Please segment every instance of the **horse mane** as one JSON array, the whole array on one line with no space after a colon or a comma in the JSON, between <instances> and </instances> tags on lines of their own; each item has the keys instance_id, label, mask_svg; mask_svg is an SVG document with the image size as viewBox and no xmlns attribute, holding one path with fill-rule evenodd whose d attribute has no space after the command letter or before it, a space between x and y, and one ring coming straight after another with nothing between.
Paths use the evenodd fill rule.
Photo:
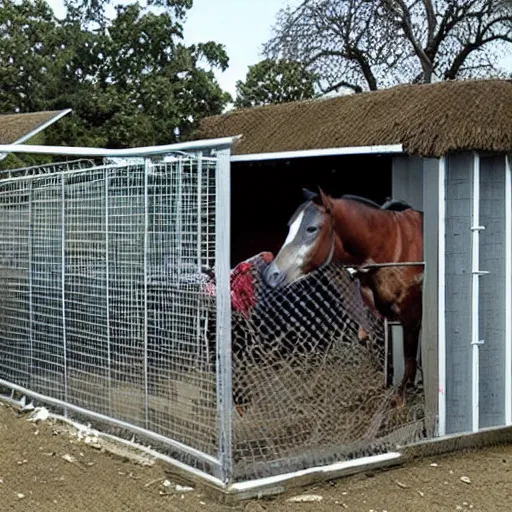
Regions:
<instances>
[{"instance_id":1,"label":"horse mane","mask_svg":"<svg viewBox=\"0 0 512 512\"><path fill-rule=\"evenodd\" d=\"M350 194L346 194L341 197L341 199L351 200L365 205L376 209L380 209L382 207L370 199L363 197L355 195Z\"/></svg>"},{"instance_id":2,"label":"horse mane","mask_svg":"<svg viewBox=\"0 0 512 512\"><path fill-rule=\"evenodd\" d=\"M376 202L370 199L364 197L348 194L346 194L341 197L341 199L346 199L354 201L372 208L385 210L392 211L402 211L412 209L412 206L405 201L391 198L387 198L386 202L382 205L377 204Z\"/></svg>"},{"instance_id":3,"label":"horse mane","mask_svg":"<svg viewBox=\"0 0 512 512\"><path fill-rule=\"evenodd\" d=\"M392 199L393 198L388 198L386 202L380 207L383 209L393 211L404 211L410 209L412 209L412 206L406 202L402 200Z\"/></svg>"},{"instance_id":4,"label":"horse mane","mask_svg":"<svg viewBox=\"0 0 512 512\"><path fill-rule=\"evenodd\" d=\"M388 197L384 204L380 205L376 202L368 198L351 194L343 194L340 199L353 201L361 205L374 209L401 212L409 209L413 209L412 206L405 201ZM292 225L302 211L311 200L310 198L299 205L288 222L288 227Z\"/></svg>"}]
</instances>

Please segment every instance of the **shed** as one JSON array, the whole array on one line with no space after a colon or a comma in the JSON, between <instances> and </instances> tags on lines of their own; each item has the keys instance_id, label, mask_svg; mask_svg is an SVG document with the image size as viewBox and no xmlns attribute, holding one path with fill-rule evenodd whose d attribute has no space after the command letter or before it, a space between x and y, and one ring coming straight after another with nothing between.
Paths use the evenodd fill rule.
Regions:
<instances>
[{"instance_id":1,"label":"shed","mask_svg":"<svg viewBox=\"0 0 512 512\"><path fill-rule=\"evenodd\" d=\"M450 81L424 85L402 85L381 91L239 110L204 119L195 136L202 139L241 135L242 139L232 150L232 264L261 250L277 251L284 239L287 220L300 200L300 188L320 186L333 195L356 193L381 202L388 196L408 201L414 207L424 211L425 271L422 352L427 409L437 417L437 430L440 435L478 430L485 427L512 424L512 188L508 152L512 151L512 80Z\"/></svg>"},{"instance_id":2,"label":"shed","mask_svg":"<svg viewBox=\"0 0 512 512\"><path fill-rule=\"evenodd\" d=\"M71 113L71 108L57 111L45 111L25 113L4 114L0 114L0 144L22 144L47 128L69 113ZM0 160L6 157L6 154L0 154Z\"/></svg>"}]
</instances>

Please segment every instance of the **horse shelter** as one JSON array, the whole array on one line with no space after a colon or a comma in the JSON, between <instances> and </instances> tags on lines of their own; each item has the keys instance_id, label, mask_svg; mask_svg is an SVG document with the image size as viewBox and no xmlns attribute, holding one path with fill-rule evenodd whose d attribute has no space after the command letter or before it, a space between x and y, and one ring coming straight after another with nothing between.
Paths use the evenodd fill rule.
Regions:
<instances>
[{"instance_id":1,"label":"horse shelter","mask_svg":"<svg viewBox=\"0 0 512 512\"><path fill-rule=\"evenodd\" d=\"M512 224L512 188L508 152L512 147L512 83L492 80L401 86L383 91L236 111L204 120L193 141L169 146L115 150L34 146L0 146L0 152L60 154L60 164L8 171L0 181L0 209L4 220L0 229L0 383L15 398L45 404L58 413L139 445L148 445L185 473L225 492L247 496L282 490L288 480L307 475L336 475L362 467L398 463L404 446L461 433L478 431L512 423ZM362 301L358 281L335 262L276 292L266 288L261 275L286 238L289 218L302 201L301 189L319 187L334 197L353 193L381 204L389 197L403 200L424 213L423 313L418 384L402 408L392 406L393 389L403 370L400 326L387 323Z\"/></svg>"}]
</instances>

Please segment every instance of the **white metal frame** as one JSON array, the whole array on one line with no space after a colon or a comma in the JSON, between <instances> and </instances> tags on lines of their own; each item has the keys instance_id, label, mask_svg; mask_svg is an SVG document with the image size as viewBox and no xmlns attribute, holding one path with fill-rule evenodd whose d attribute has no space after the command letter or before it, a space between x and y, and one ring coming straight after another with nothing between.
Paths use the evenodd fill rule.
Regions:
<instances>
[{"instance_id":1,"label":"white metal frame","mask_svg":"<svg viewBox=\"0 0 512 512\"><path fill-rule=\"evenodd\" d=\"M15 144L5 145L0 145L0 153L21 153L44 154L51 154L67 156L112 157L141 157L155 155L161 155L183 151L188 152L205 150L209 148L223 149L231 146L240 138L237 136L214 139L200 140L188 142L165 145L123 149L111 149L88 147L54 146L38 145L19 145Z\"/></svg>"},{"instance_id":2,"label":"white metal frame","mask_svg":"<svg viewBox=\"0 0 512 512\"><path fill-rule=\"evenodd\" d=\"M217 391L218 409L220 413L219 422L219 458L221 466L221 478L225 484L231 481L233 468L232 463L232 371L231 326L230 253L231 248L230 235L231 202L230 171L230 148L219 150L217 155L216 196L216 268L217 320L216 324L217 356Z\"/></svg>"},{"instance_id":3,"label":"white metal frame","mask_svg":"<svg viewBox=\"0 0 512 512\"><path fill-rule=\"evenodd\" d=\"M446 248L445 234L446 230L445 224L446 220L446 205L445 201L446 189L446 158L442 156L439 160L438 175L438 379L439 383L438 402L438 435L442 437L446 435L446 320L445 315L446 305L445 292L446 280L445 276L446 264L445 256Z\"/></svg>"},{"instance_id":4,"label":"white metal frame","mask_svg":"<svg viewBox=\"0 0 512 512\"><path fill-rule=\"evenodd\" d=\"M258 161L282 159L303 158L311 157L334 156L352 155L375 154L399 154L404 153L403 144L396 144L393 145L359 146L349 147L345 147L292 151L276 152L235 155L231 156L231 162L241 162Z\"/></svg>"},{"instance_id":5,"label":"white metal frame","mask_svg":"<svg viewBox=\"0 0 512 512\"><path fill-rule=\"evenodd\" d=\"M230 161L231 147L239 137L226 137L217 139L195 141L176 144L119 150L113 150L101 148L88 148L24 145L0 145L0 153L25 153L109 157L146 157L145 163L146 171L149 163L148 157L152 155L162 155L179 152L191 152L199 154L203 151L213 150L217 152L216 181L216 269L217 277L216 296L217 318L217 408L219 415L219 440L217 457L213 456L147 429L147 402L146 405L146 428L141 427L67 402L35 392L25 387L0 379L1 385L35 399L62 409L65 415L70 411L131 431L145 438L166 444L198 461L205 463L211 467L213 476L206 472L173 460L174 464L185 467L189 471L211 482L222 482L222 486L227 486L232 477L232 422L231 327L230 266ZM64 192L65 176L82 170L61 172ZM31 175L9 178L10 181L32 179ZM147 225L147 197L145 203L145 222ZM147 195L147 171L144 186ZM107 168L100 165L96 170ZM147 253L147 239L144 246ZM147 284L147 277L145 273L145 287ZM62 265L64 273L64 259Z\"/></svg>"},{"instance_id":6,"label":"white metal frame","mask_svg":"<svg viewBox=\"0 0 512 512\"><path fill-rule=\"evenodd\" d=\"M480 232L485 230L485 226L480 225L480 155L474 151L473 156L472 189L472 217L471 221L472 241L472 271L471 304L471 334L472 356L472 428L473 432L477 432L479 428L479 368L480 364L479 357L479 351L480 347L485 341L480 338L479 327L480 329L479 314L479 277L489 272L480 270L479 252Z\"/></svg>"}]
</instances>

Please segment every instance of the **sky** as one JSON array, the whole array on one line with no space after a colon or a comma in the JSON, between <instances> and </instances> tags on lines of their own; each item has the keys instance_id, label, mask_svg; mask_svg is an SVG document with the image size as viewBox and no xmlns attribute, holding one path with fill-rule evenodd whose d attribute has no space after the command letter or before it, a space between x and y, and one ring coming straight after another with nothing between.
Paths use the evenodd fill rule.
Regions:
<instances>
[{"instance_id":1,"label":"sky","mask_svg":"<svg viewBox=\"0 0 512 512\"><path fill-rule=\"evenodd\" d=\"M278 11L288 5L297 5L299 0L194 0L193 7L188 13L184 29L185 43L190 44L209 41L214 41L225 45L227 53L230 58L229 67L225 72L217 71L216 75L221 87L235 96L236 92L236 81L245 79L249 66L259 62L262 58L260 51L262 44L268 40ZM65 11L62 0L47 0L58 17L62 17ZM121 0L114 3L126 3Z\"/></svg>"},{"instance_id":2,"label":"sky","mask_svg":"<svg viewBox=\"0 0 512 512\"><path fill-rule=\"evenodd\" d=\"M236 81L245 79L249 66L262 60L261 47L269 38L279 10L289 5L294 6L299 4L301 0L194 0L192 9L188 13L184 29L185 44L189 44L210 41L224 44L230 60L228 69L224 72L216 69L215 73L220 86L234 97L236 96ZM47 0L59 18L65 14L63 0ZM502 64L508 71L512 71L512 53L502 58ZM130 3L134 0L114 0L114 4ZM107 12L114 12L112 6Z\"/></svg>"}]
</instances>

